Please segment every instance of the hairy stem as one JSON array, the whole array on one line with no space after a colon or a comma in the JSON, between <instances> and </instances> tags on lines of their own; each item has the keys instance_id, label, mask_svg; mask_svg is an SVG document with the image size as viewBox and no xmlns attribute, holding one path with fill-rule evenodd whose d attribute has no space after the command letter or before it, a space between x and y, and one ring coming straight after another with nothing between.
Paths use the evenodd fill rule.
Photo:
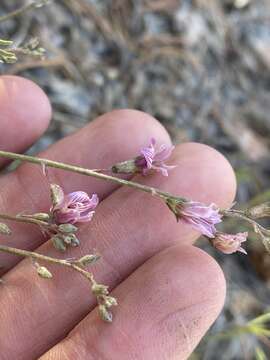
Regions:
<instances>
[{"instance_id":1,"label":"hairy stem","mask_svg":"<svg viewBox=\"0 0 270 360\"><path fill-rule=\"evenodd\" d=\"M19 249L3 245L0 245L0 251L3 252L23 257L43 261L49 263L57 264L71 268L78 272L88 279L92 284L96 283L94 279L93 274L83 269L79 266L73 263L66 260L62 259L53 258L48 256L33 252Z\"/></svg>"},{"instance_id":2,"label":"hairy stem","mask_svg":"<svg viewBox=\"0 0 270 360\"><path fill-rule=\"evenodd\" d=\"M25 155L9 152L4 151L0 151L0 157L1 157L28 162L41 165L73 172L105 180L110 181L126 186L140 190L151 194L151 195L159 197L163 199L171 198L175 198L175 196L167 192L162 191L156 188L147 186L145 185L119 178L109 175L104 174L96 171L81 167L60 162L50 160L31 156Z\"/></svg>"}]
</instances>

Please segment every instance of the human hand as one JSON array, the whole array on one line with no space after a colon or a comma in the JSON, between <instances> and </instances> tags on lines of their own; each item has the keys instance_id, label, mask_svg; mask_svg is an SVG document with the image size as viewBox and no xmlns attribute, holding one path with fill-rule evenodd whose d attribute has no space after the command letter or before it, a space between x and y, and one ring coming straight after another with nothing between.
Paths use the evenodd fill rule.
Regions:
<instances>
[{"instance_id":1,"label":"human hand","mask_svg":"<svg viewBox=\"0 0 270 360\"><path fill-rule=\"evenodd\" d=\"M49 168L49 180L62 186L67 192L81 190L90 193L96 192L102 200L92 221L80 227L81 247L68 251L63 257L78 257L97 249L103 258L92 268L97 281L110 285L113 295L118 299L119 305L114 311L114 320L112 324L103 323L99 318L87 283L77 273L55 266L48 266L54 277L49 281L38 278L30 261L1 254L0 259L4 281L0 289L0 319L1 329L0 342L1 360L58 359L86 360L118 359L163 360L186 359L218 315L222 307L225 293L225 281L221 270L215 261L201 250L192 246L198 235L189 226L176 222L174 217L164 204L146 194L127 188L119 188L114 184ZM117 162L131 158L154 136L159 143L170 143L169 136L162 126L149 115L134 110L118 110L102 116L77 133L59 142L43 153L42 157L79 165L90 168L105 168ZM234 198L236 185L233 170L221 154L204 145L187 143L177 146L171 162L178 165L167 179L158 174L145 178L136 175L136 180L188 198L206 203L214 202L221 207L229 207ZM49 102L43 92L33 82L17 77L3 76L0 81L0 149L21 152L39 138L48 125L51 114ZM0 176L0 211L13 214L25 211L31 213L49 210L48 181L43 175L40 167L25 163L15 172ZM35 228L28 225L12 224L13 235L9 238L1 238L2 242L11 246L38 251L56 257L61 257Z\"/></svg>"}]
</instances>

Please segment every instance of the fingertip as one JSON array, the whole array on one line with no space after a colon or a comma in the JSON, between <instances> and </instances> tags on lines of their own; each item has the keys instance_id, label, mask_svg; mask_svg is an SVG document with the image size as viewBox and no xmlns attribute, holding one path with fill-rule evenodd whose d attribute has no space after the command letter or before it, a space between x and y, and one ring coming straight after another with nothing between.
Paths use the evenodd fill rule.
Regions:
<instances>
[{"instance_id":1,"label":"fingertip","mask_svg":"<svg viewBox=\"0 0 270 360\"><path fill-rule=\"evenodd\" d=\"M194 293L194 301L197 295L197 301L202 303L207 300L207 307L211 307L211 311L210 314L214 321L222 309L224 304L226 293L226 283L223 271L215 259L200 248L194 246L184 247L180 245L177 245L166 250L171 257L174 252L175 256L175 267L178 268L174 270L179 272L179 268L180 260L183 264L181 269L181 273L186 272L190 280L195 278L197 284L196 289L198 293Z\"/></svg>"},{"instance_id":2,"label":"fingertip","mask_svg":"<svg viewBox=\"0 0 270 360\"><path fill-rule=\"evenodd\" d=\"M122 141L129 147L133 146L131 141L136 140L134 141L136 148L138 143L140 143L142 139L147 139L149 143L152 137L158 140L156 141L170 144L171 142L170 137L168 133L161 123L152 116L144 112L138 110L128 109L117 109L103 115L96 119L96 122L98 122L100 127L104 128L104 137L106 137L108 133L112 133L111 137L114 137L118 139L122 137ZM149 144L144 141L145 145Z\"/></svg>"},{"instance_id":3,"label":"fingertip","mask_svg":"<svg viewBox=\"0 0 270 360\"><path fill-rule=\"evenodd\" d=\"M40 87L30 80L21 77L20 76L0 76L0 107L1 111L0 118L1 118L0 127L1 133L4 134L3 139L1 139L1 148L12 151L21 151L33 144L42 134L47 128L49 124L52 112L50 103L48 98Z\"/></svg>"},{"instance_id":4,"label":"fingertip","mask_svg":"<svg viewBox=\"0 0 270 360\"><path fill-rule=\"evenodd\" d=\"M147 297L146 287L153 292L159 300L157 302L152 300L149 303L153 310L153 322L156 324L157 334L167 334L168 338L166 340L169 348L175 351L174 355L178 354L179 358L185 358L189 356L204 335L219 315L223 307L226 293L226 284L223 272L217 262L201 249L191 246L186 246L176 245L163 251L144 264L144 276L140 279L142 288L144 287L144 296ZM143 278L150 284L144 286ZM178 338L183 338L181 344L178 344Z\"/></svg>"},{"instance_id":5,"label":"fingertip","mask_svg":"<svg viewBox=\"0 0 270 360\"><path fill-rule=\"evenodd\" d=\"M167 328L177 328L177 324L181 324L174 336L181 335L184 333L185 339L180 351L183 356L189 356L191 353L218 316L223 308L226 294L226 284L223 271L215 260L201 249L191 246L185 246L177 245L166 250L159 254L160 260L160 269L155 269L158 275L163 271L166 275L167 279L167 292L173 294L172 298L167 306L167 314L164 315L163 320L160 324L162 330L165 334Z\"/></svg>"}]
</instances>

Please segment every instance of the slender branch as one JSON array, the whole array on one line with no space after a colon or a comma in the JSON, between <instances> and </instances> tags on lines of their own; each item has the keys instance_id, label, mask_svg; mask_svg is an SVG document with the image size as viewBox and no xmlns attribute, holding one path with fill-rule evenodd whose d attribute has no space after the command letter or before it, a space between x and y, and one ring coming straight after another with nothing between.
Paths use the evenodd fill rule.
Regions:
<instances>
[{"instance_id":1,"label":"slender branch","mask_svg":"<svg viewBox=\"0 0 270 360\"><path fill-rule=\"evenodd\" d=\"M93 274L83 269L79 266L73 263L63 259L60 259L54 258L34 252L19 249L3 245L0 245L0 251L3 252L23 257L27 258L31 258L37 260L43 261L48 263L52 263L64 266L71 268L80 273L89 280L92 284L96 283L94 279Z\"/></svg>"},{"instance_id":2,"label":"slender branch","mask_svg":"<svg viewBox=\"0 0 270 360\"><path fill-rule=\"evenodd\" d=\"M93 284L97 283L96 282L94 279L93 274L83 269L79 266L75 264L71 263L70 262L71 267L75 270L80 273L88 279Z\"/></svg>"},{"instance_id":3,"label":"slender branch","mask_svg":"<svg viewBox=\"0 0 270 360\"><path fill-rule=\"evenodd\" d=\"M245 221L252 225L255 230L256 228L262 232L264 234L269 236L270 234L270 230L269 230L265 228L254 220L247 216L241 211L232 209L227 209L229 210L222 210L221 213L226 217L237 218Z\"/></svg>"},{"instance_id":4,"label":"slender branch","mask_svg":"<svg viewBox=\"0 0 270 360\"><path fill-rule=\"evenodd\" d=\"M28 162L41 165L73 172L105 180L110 181L133 188L149 193L154 196L157 196L163 199L171 198L175 198L175 196L167 192L162 191L156 188L147 186L145 185L108 175L82 167L59 162L41 158L25 155L9 152L4 151L0 151L0 157L1 157Z\"/></svg>"},{"instance_id":5,"label":"slender branch","mask_svg":"<svg viewBox=\"0 0 270 360\"><path fill-rule=\"evenodd\" d=\"M46 4L47 0L41 0L35 1L35 0L30 3L22 6L21 8L17 9L14 11L0 17L0 22L3 22L19 16L28 11L36 8L41 7Z\"/></svg>"}]
</instances>

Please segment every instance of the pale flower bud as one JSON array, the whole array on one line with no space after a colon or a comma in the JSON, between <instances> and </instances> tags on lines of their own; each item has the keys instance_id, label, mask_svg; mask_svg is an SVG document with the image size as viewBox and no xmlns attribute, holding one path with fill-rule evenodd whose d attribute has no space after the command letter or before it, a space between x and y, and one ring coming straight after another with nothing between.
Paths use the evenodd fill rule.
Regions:
<instances>
[{"instance_id":1,"label":"pale flower bud","mask_svg":"<svg viewBox=\"0 0 270 360\"><path fill-rule=\"evenodd\" d=\"M118 304L117 305L117 301L114 297L110 296L106 296L106 298L104 300L104 305L108 308L110 308L112 306L117 306Z\"/></svg>"},{"instance_id":2,"label":"pale flower bud","mask_svg":"<svg viewBox=\"0 0 270 360\"><path fill-rule=\"evenodd\" d=\"M102 320L106 322L112 322L113 319L112 314L112 313L107 310L106 306L102 305L99 305L98 308L99 314Z\"/></svg>"},{"instance_id":3,"label":"pale flower bud","mask_svg":"<svg viewBox=\"0 0 270 360\"><path fill-rule=\"evenodd\" d=\"M77 227L71 224L67 223L66 224L62 224L58 226L59 231L63 232L64 233L73 233L77 231L78 229Z\"/></svg>"},{"instance_id":4,"label":"pale flower bud","mask_svg":"<svg viewBox=\"0 0 270 360\"><path fill-rule=\"evenodd\" d=\"M11 235L11 231L9 227L5 224L4 223L0 223L0 234L7 235Z\"/></svg>"},{"instance_id":5,"label":"pale flower bud","mask_svg":"<svg viewBox=\"0 0 270 360\"><path fill-rule=\"evenodd\" d=\"M80 242L78 238L77 238L75 234L67 234L69 235L65 235L64 234L63 239L66 244L73 246L71 247L75 247L79 246Z\"/></svg>"},{"instance_id":6,"label":"pale flower bud","mask_svg":"<svg viewBox=\"0 0 270 360\"><path fill-rule=\"evenodd\" d=\"M45 267L44 266L40 266L37 268L37 272L40 277L46 279L51 279L53 276L51 272Z\"/></svg>"},{"instance_id":7,"label":"pale flower bud","mask_svg":"<svg viewBox=\"0 0 270 360\"><path fill-rule=\"evenodd\" d=\"M54 247L58 250L62 252L66 251L66 246L63 239L60 237L56 235L51 238L51 242L52 241Z\"/></svg>"},{"instance_id":8,"label":"pale flower bud","mask_svg":"<svg viewBox=\"0 0 270 360\"><path fill-rule=\"evenodd\" d=\"M92 264L93 264L100 259L100 255L96 254L89 254L91 255L86 255L81 258L80 258L78 262L79 262L81 266L86 266Z\"/></svg>"}]
</instances>

